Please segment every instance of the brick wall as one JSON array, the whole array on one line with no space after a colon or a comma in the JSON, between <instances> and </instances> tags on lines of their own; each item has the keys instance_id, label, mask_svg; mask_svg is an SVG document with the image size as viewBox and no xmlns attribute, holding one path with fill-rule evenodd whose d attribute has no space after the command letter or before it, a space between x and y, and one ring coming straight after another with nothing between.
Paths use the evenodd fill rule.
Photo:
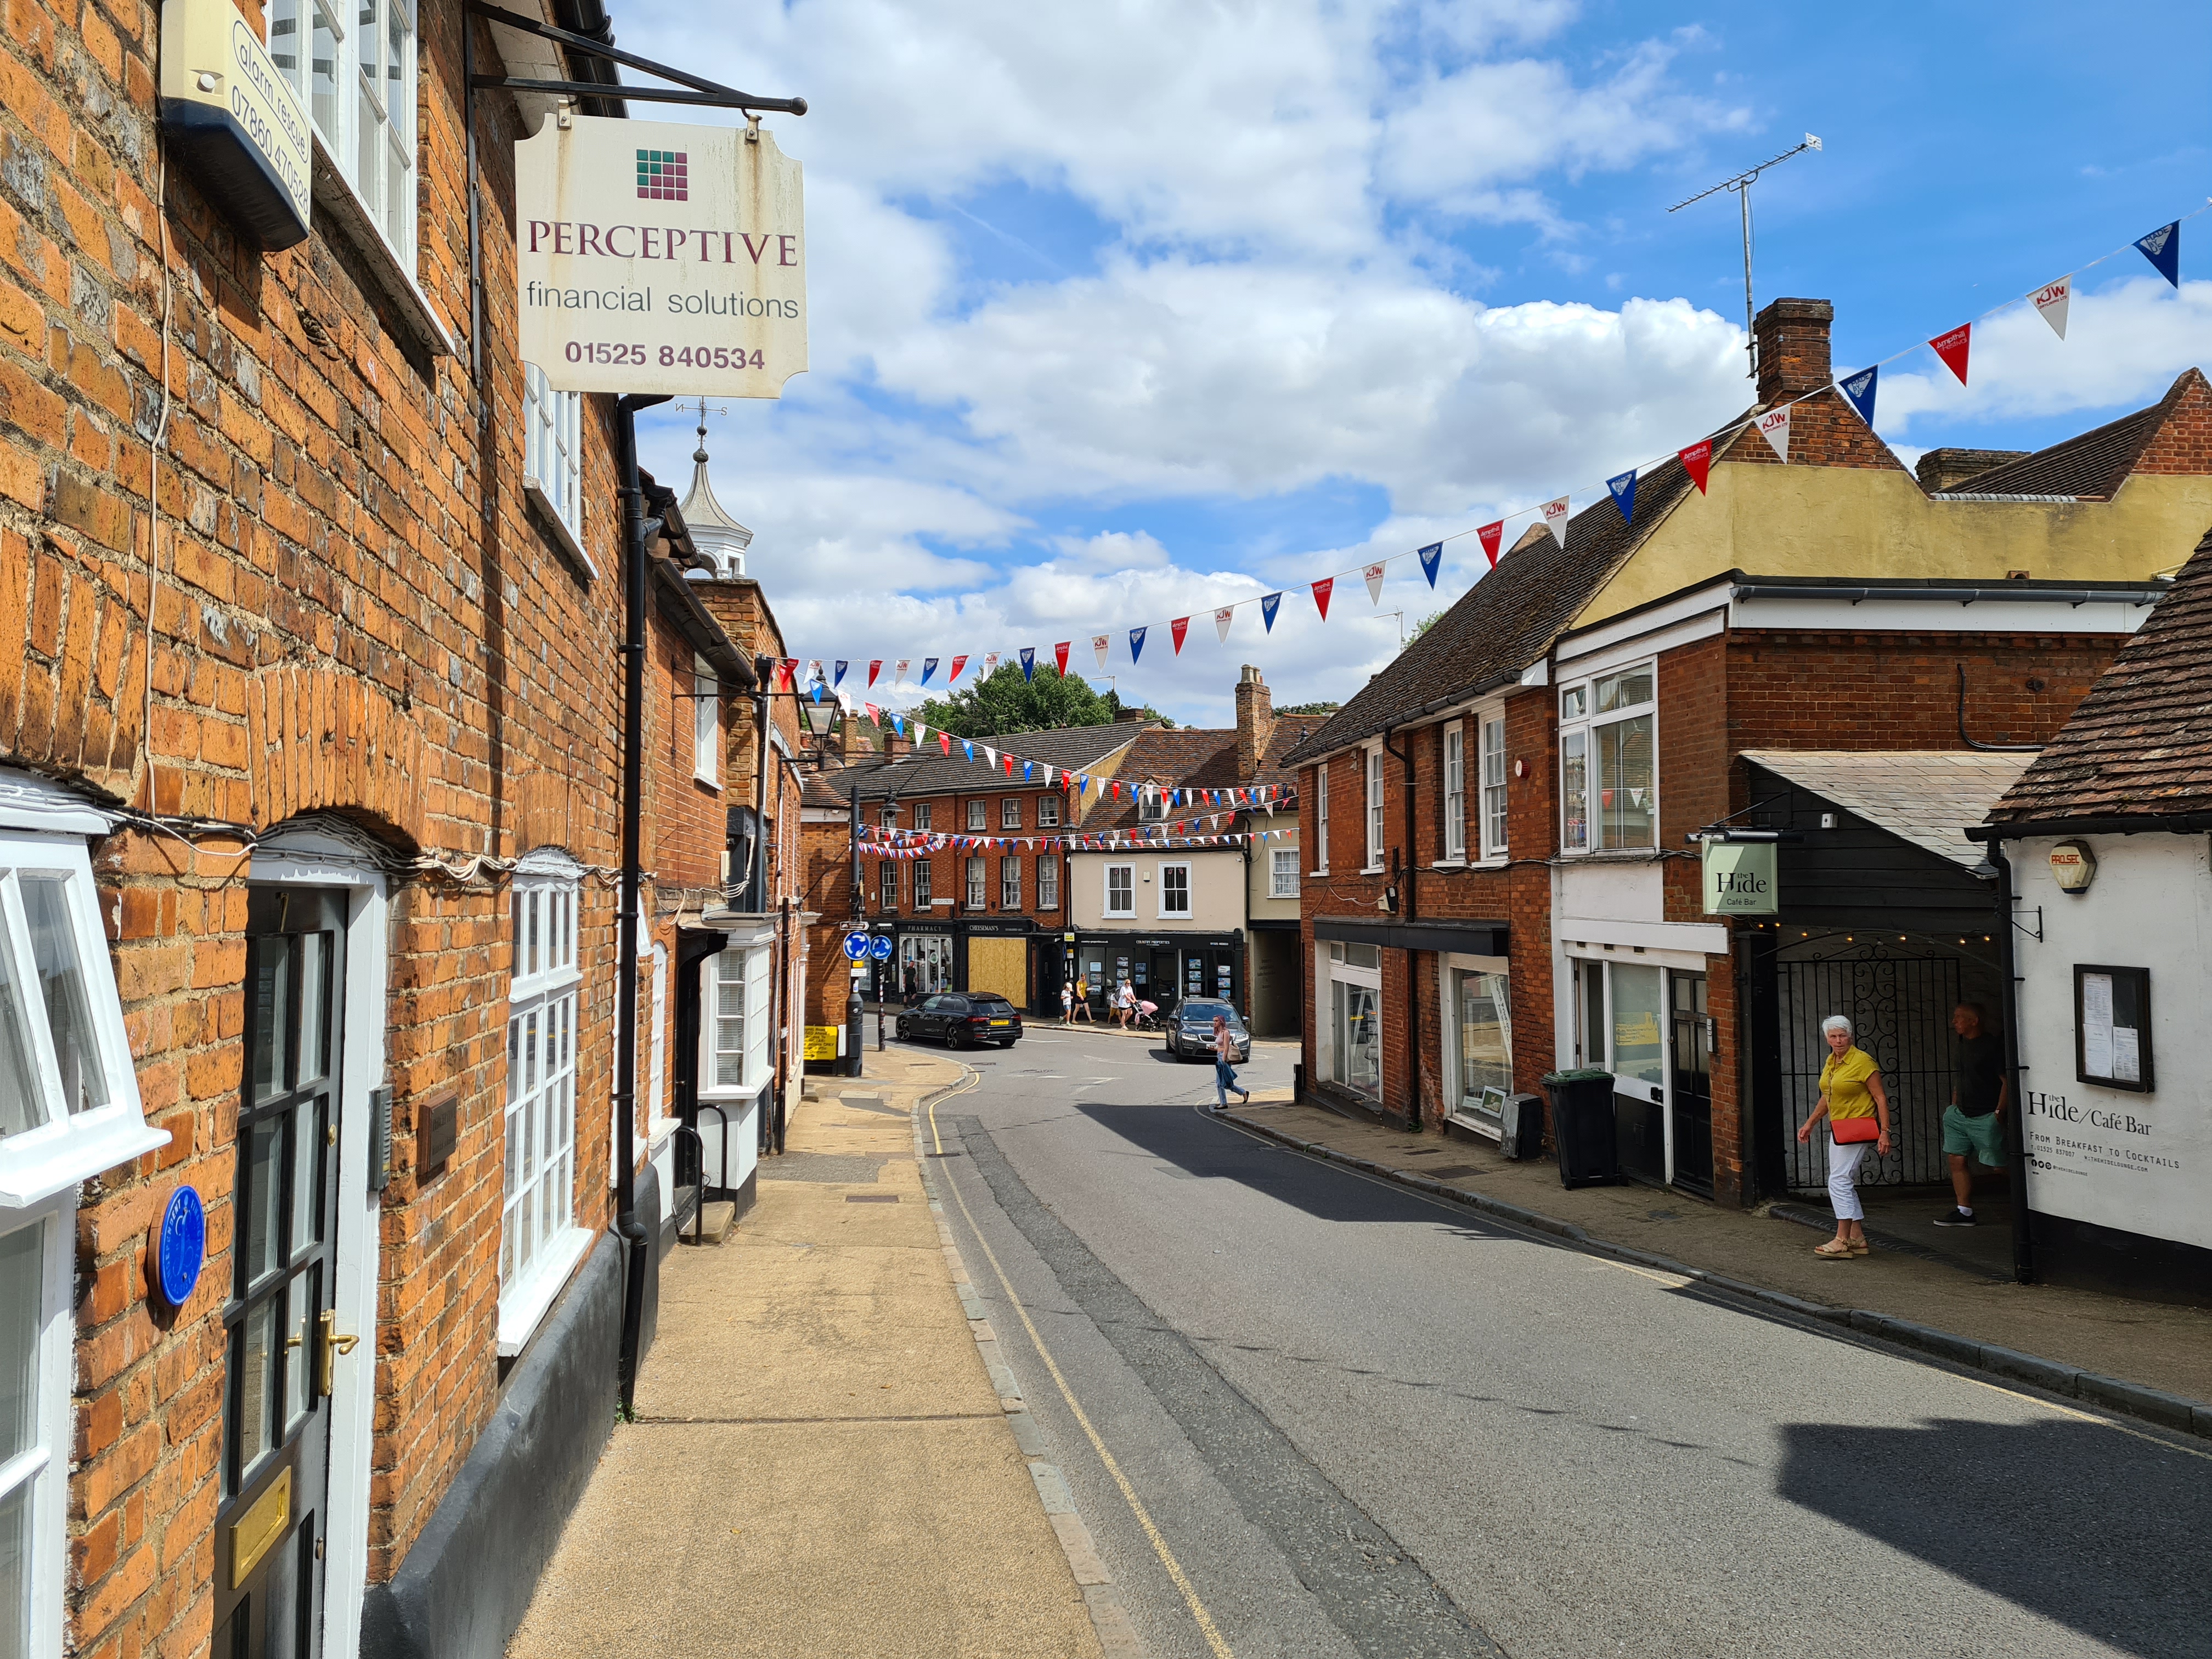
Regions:
<instances>
[{"instance_id":1,"label":"brick wall","mask_svg":"<svg viewBox=\"0 0 2212 1659\"><path fill-rule=\"evenodd\" d=\"M513 354L512 110L481 104L487 315L481 383L461 357L426 356L331 215L301 247L264 258L234 235L180 166L155 186L155 5L55 11L34 0L7 0L0 66L0 756L157 809L264 830L311 810L342 813L397 855L509 856L547 844L600 867L617 861L619 577L585 584L559 556L521 498L520 368ZM208 1641L240 1030L244 842L122 832L97 849L102 903L148 1115L175 1137L168 1149L88 1183L81 1206L70 1644L84 1655L197 1650ZM386 1577L418 1535L494 1407L508 907L500 883L408 876L392 884L386 1020L398 1168L382 1213L375 1364L371 1579ZM449 324L468 323L459 8L422 9L419 284ZM612 893L590 879L581 891L577 1218L588 1227L608 1218L607 1121L615 951ZM210 1207L211 1258L192 1303L173 1316L148 1300L147 1224L178 1181L195 1184ZM145 659L155 422L161 398L163 230L168 234L170 428L159 463L160 550L149 726ZM414 1164L415 1107L447 1085L459 1089L459 1149L432 1177ZM654 837L670 873L711 878L722 834L690 813ZM584 493L613 502L606 398L586 399ZM612 511L592 514L586 537L600 570L618 573ZM480 70L497 72L496 51L479 34ZM796 854L795 811L778 862Z\"/></svg>"}]
</instances>

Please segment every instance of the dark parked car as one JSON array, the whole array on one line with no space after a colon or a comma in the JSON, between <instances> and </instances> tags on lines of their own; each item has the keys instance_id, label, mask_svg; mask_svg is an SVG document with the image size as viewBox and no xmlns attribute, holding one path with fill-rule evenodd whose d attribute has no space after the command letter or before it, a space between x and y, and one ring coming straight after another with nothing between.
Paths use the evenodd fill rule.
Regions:
<instances>
[{"instance_id":1,"label":"dark parked car","mask_svg":"<svg viewBox=\"0 0 2212 1659\"><path fill-rule=\"evenodd\" d=\"M1215 999L1190 998L1176 1009L1167 1031L1167 1048L1180 1060L1194 1058L1210 1060L1216 1057L1213 1047L1213 1020L1217 1015L1225 1016L1235 1048L1231 1063L1244 1064L1250 1057L1250 1036L1237 1012L1231 1003Z\"/></svg>"},{"instance_id":2,"label":"dark parked car","mask_svg":"<svg viewBox=\"0 0 2212 1659\"><path fill-rule=\"evenodd\" d=\"M1023 1023L1019 1012L1004 998L991 994L946 993L926 996L917 1006L897 1015L896 1032L900 1040L933 1038L955 1048L990 1042L1010 1048L1023 1036Z\"/></svg>"}]
</instances>

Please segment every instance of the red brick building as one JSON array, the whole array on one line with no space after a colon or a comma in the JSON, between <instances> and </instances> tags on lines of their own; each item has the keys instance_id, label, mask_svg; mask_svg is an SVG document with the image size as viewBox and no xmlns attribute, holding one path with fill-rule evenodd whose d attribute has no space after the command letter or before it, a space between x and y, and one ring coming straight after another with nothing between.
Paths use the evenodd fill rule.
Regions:
<instances>
[{"instance_id":1,"label":"red brick building","mask_svg":"<svg viewBox=\"0 0 2212 1659\"><path fill-rule=\"evenodd\" d=\"M957 739L945 751L933 735L920 750L884 727L881 751L858 718L848 716L807 782L804 811L807 909L819 918L807 935L814 989L807 1022L817 1030L817 1059L835 1060L845 1026L850 982L841 943L854 913L852 811L857 799L864 837L913 836L920 843L890 853L863 846L860 921L892 941L892 956L865 981L869 1001L891 1001L945 990L994 991L1030 1011L1057 1010L1069 913L1064 849L995 844L1084 829L1105 808L1127 753L1146 728L1133 712L1115 724L1017 733L975 742L973 761Z\"/></svg>"},{"instance_id":2,"label":"red brick building","mask_svg":"<svg viewBox=\"0 0 2212 1659\"><path fill-rule=\"evenodd\" d=\"M0 1373L26 1379L23 1436L0 1455L0 1650L40 1655L482 1652L510 1631L612 1419L625 1320L613 1181L623 563L611 398L554 393L513 354L512 141L547 116L546 100L477 94L473 192L463 30L474 29L475 67L609 82L611 64L478 22L457 4L379 5L329 52L360 99L314 94L296 4L240 9L297 89L316 161L312 232L278 252L246 232L230 185L196 173L160 122L162 11L149 7L60 15L30 0L8 12L0 184L0 969L46 991L0 1002ZM693 555L672 497L660 491L646 718L648 936L673 945L702 913L759 931L797 866L787 833L737 917L722 887L728 812L762 803L731 696L750 689L761 635L684 579ZM668 1115L641 1064L637 1207L647 1224L661 1206L646 1149ZM595 0L552 0L544 15L586 35L607 26ZM664 1005L641 1050L674 1043L678 1009ZM186 1273L193 1202L204 1218L205 1265ZM773 1002L744 1011L776 1042Z\"/></svg>"},{"instance_id":3,"label":"red brick building","mask_svg":"<svg viewBox=\"0 0 2212 1659\"><path fill-rule=\"evenodd\" d=\"M1621 1163L1634 1176L1735 1203L1820 1182L1789 1133L1804 1115L1822 1012L1855 1014L1905 1107L1899 1152L1874 1178L1917 1183L1941 1174L1934 1126L1950 1079L1942 1026L1951 1001L1996 975L1988 866L1963 836L2038 743L2056 731L2212 517L2212 387L2193 369L2153 407L2033 456L1936 451L1909 473L1832 388L1825 301L1778 301L1759 315L1758 412L1791 404L1786 463L1750 423L1722 431L1705 490L1673 460L1638 479L1632 522L1607 498L1573 516L1561 547L1540 526L1288 760L1303 776L1306 1086L1431 1132L1449 1122L1495 1136L1505 1096L1535 1092L1545 1073L1585 1063L1613 1071ZM1708 914L1703 866L1775 854L1778 866L1761 911Z\"/></svg>"}]
</instances>

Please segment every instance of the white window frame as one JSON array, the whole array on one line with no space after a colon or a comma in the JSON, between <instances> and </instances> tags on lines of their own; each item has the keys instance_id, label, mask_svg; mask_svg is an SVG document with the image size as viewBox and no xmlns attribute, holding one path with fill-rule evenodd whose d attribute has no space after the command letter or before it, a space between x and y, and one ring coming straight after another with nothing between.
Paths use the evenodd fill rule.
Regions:
<instances>
[{"instance_id":1,"label":"white window frame","mask_svg":"<svg viewBox=\"0 0 2212 1659\"><path fill-rule=\"evenodd\" d=\"M981 798L974 798L966 802L966 826L969 832L981 832L988 830L988 802Z\"/></svg>"},{"instance_id":2,"label":"white window frame","mask_svg":"<svg viewBox=\"0 0 2212 1659\"><path fill-rule=\"evenodd\" d=\"M1465 804L1465 744L1464 721L1455 720L1444 726L1443 747L1443 857L1446 861L1464 860L1467 851Z\"/></svg>"},{"instance_id":3,"label":"white window frame","mask_svg":"<svg viewBox=\"0 0 2212 1659\"><path fill-rule=\"evenodd\" d=\"M1295 847L1271 848L1270 896L1278 899L1298 897L1300 893L1299 851Z\"/></svg>"},{"instance_id":4,"label":"white window frame","mask_svg":"<svg viewBox=\"0 0 2212 1659\"><path fill-rule=\"evenodd\" d=\"M1507 739L1504 709L1495 708L1481 712L1477 718L1478 745L1478 787L1477 795L1480 856L1486 860L1504 860L1508 855L1509 833Z\"/></svg>"},{"instance_id":5,"label":"white window frame","mask_svg":"<svg viewBox=\"0 0 2212 1659\"><path fill-rule=\"evenodd\" d=\"M1157 786L1143 785L1139 787L1139 821L1146 823L1164 821L1167 814L1167 791Z\"/></svg>"},{"instance_id":6,"label":"white window frame","mask_svg":"<svg viewBox=\"0 0 2212 1659\"><path fill-rule=\"evenodd\" d=\"M578 1061L582 1005L579 947L581 869L563 854L542 852L526 856L512 880L508 909L511 951L506 1046L507 1073L502 1120L502 1181L500 1245L499 1348L503 1356L520 1352L594 1237L574 1221ZM635 1138L635 1125L622 1126L611 1145L623 1149ZM529 1248L519 1248L526 1231Z\"/></svg>"},{"instance_id":7,"label":"white window frame","mask_svg":"<svg viewBox=\"0 0 2212 1659\"><path fill-rule=\"evenodd\" d=\"M769 973L772 950L767 946L732 942L704 962L700 979L699 1098L720 1102L748 1101L757 1096L770 1077ZM734 1060L737 1081L727 1080ZM736 992L734 1000L726 1000L725 990ZM735 1032L724 1022L735 1021Z\"/></svg>"},{"instance_id":8,"label":"white window frame","mask_svg":"<svg viewBox=\"0 0 2212 1659\"><path fill-rule=\"evenodd\" d=\"M1487 973L1505 979L1507 1002L1503 1011L1507 1073L1506 1094L1512 1094L1515 1035L1511 1016L1511 976L1510 959L1449 952L1441 954L1437 981L1441 1036L1440 1076L1446 1098L1446 1111L1453 1120L1494 1139L1502 1139L1502 1120L1494 1120L1480 1109L1468 1108L1462 1085L1461 1023L1457 1000L1459 976L1464 973Z\"/></svg>"},{"instance_id":9,"label":"white window frame","mask_svg":"<svg viewBox=\"0 0 2212 1659\"><path fill-rule=\"evenodd\" d=\"M715 670L704 659L695 655L693 666L694 752L694 775L697 781L718 790L720 786L720 681Z\"/></svg>"},{"instance_id":10,"label":"white window frame","mask_svg":"<svg viewBox=\"0 0 2212 1659\"><path fill-rule=\"evenodd\" d=\"M1317 876L1328 875L1329 868L1329 825L1328 764L1324 763L1316 767L1316 863L1311 873Z\"/></svg>"},{"instance_id":11,"label":"white window frame","mask_svg":"<svg viewBox=\"0 0 2212 1659\"><path fill-rule=\"evenodd\" d=\"M1000 828L1016 830L1023 828L1021 799L1018 796L1010 795L1000 798Z\"/></svg>"},{"instance_id":12,"label":"white window frame","mask_svg":"<svg viewBox=\"0 0 2212 1659\"><path fill-rule=\"evenodd\" d=\"M1136 915L1134 897L1134 866L1133 863L1108 863L1103 868L1102 915L1109 918L1134 918ZM1115 904L1115 878L1117 873L1123 878L1125 902L1118 908Z\"/></svg>"},{"instance_id":13,"label":"white window frame","mask_svg":"<svg viewBox=\"0 0 2212 1659\"><path fill-rule=\"evenodd\" d=\"M1382 746L1378 743L1368 746L1363 759L1365 858L1363 873L1376 873L1382 870L1387 838L1385 829L1386 797Z\"/></svg>"},{"instance_id":14,"label":"white window frame","mask_svg":"<svg viewBox=\"0 0 2212 1659\"><path fill-rule=\"evenodd\" d=\"M1382 1096L1381 1057L1386 1051L1382 1004L1381 1000L1379 951L1376 965L1356 964L1346 959L1350 950L1376 948L1343 941L1316 941L1316 1066L1318 1077L1340 1089L1380 1103ZM1374 990L1377 1065L1376 1091L1373 1097L1336 1078L1340 1058L1335 1052L1334 987L1338 982L1359 986Z\"/></svg>"},{"instance_id":15,"label":"white window frame","mask_svg":"<svg viewBox=\"0 0 2212 1659\"><path fill-rule=\"evenodd\" d=\"M900 885L898 878L899 862L894 860L880 860L878 901L878 908L895 911L897 908Z\"/></svg>"},{"instance_id":16,"label":"white window frame","mask_svg":"<svg viewBox=\"0 0 2212 1659\"><path fill-rule=\"evenodd\" d=\"M926 800L915 804L915 822L913 827L916 831L927 831L933 829L933 803Z\"/></svg>"},{"instance_id":17,"label":"white window frame","mask_svg":"<svg viewBox=\"0 0 2212 1659\"><path fill-rule=\"evenodd\" d=\"M914 872L912 884L912 907L917 912L927 910L933 902L933 865L926 856L913 861Z\"/></svg>"},{"instance_id":18,"label":"white window frame","mask_svg":"<svg viewBox=\"0 0 2212 1659\"><path fill-rule=\"evenodd\" d=\"M1060 858L1054 854L1040 854L1036 860L1037 908L1041 911L1058 910L1060 905Z\"/></svg>"},{"instance_id":19,"label":"white window frame","mask_svg":"<svg viewBox=\"0 0 2212 1659\"><path fill-rule=\"evenodd\" d=\"M269 9L270 46L280 75L292 83L327 161L400 267L412 280L417 266L418 33L414 0L273 0ZM319 17L331 34L333 72L326 106L319 108L312 67L315 56L313 23ZM361 151L365 142L374 155L365 178ZM390 28L395 21L404 30L395 52ZM374 41L374 64L364 69L363 49ZM358 19L364 4L375 14L366 27ZM373 125L363 132L364 112ZM279 43L294 42L289 53Z\"/></svg>"},{"instance_id":20,"label":"white window frame","mask_svg":"<svg viewBox=\"0 0 2212 1659\"><path fill-rule=\"evenodd\" d=\"M970 854L966 857L963 872L963 890L964 908L970 911L982 911L988 908L988 877L987 857L981 854Z\"/></svg>"},{"instance_id":21,"label":"white window frame","mask_svg":"<svg viewBox=\"0 0 2212 1659\"><path fill-rule=\"evenodd\" d=\"M582 547L584 499L581 489L581 416L583 393L553 391L546 376L536 365L524 364L524 484L526 495L554 522L564 550L581 564L586 575L596 578L597 571Z\"/></svg>"},{"instance_id":22,"label":"white window frame","mask_svg":"<svg viewBox=\"0 0 2212 1659\"><path fill-rule=\"evenodd\" d=\"M1158 866L1158 918L1163 919L1190 919L1195 904L1192 882L1193 864L1186 860L1162 861ZM1179 872L1182 878L1183 908L1171 908L1169 904L1170 872Z\"/></svg>"},{"instance_id":23,"label":"white window frame","mask_svg":"<svg viewBox=\"0 0 2212 1659\"><path fill-rule=\"evenodd\" d=\"M0 1609L0 1617L21 1617L26 1652L37 1656L63 1652L68 1569L67 1499L72 1441L70 1392L76 1331L71 1300L75 1254L76 1189L73 1184L26 1207L0 1209L0 1239L34 1234L40 1258L35 1306L0 1305L0 1322L22 1321L19 1333L0 1325L0 1364L4 1364L11 1344L26 1335L32 1352L31 1376L36 1393L30 1444L0 1465L0 1504L24 1492L29 1533L21 1570L29 1591L27 1606Z\"/></svg>"},{"instance_id":24,"label":"white window frame","mask_svg":"<svg viewBox=\"0 0 2212 1659\"><path fill-rule=\"evenodd\" d=\"M1040 796L1036 799L1036 823L1039 829L1058 827L1060 823L1060 801L1058 796L1048 794Z\"/></svg>"},{"instance_id":25,"label":"white window frame","mask_svg":"<svg viewBox=\"0 0 2212 1659\"><path fill-rule=\"evenodd\" d=\"M1559 831L1561 853L1575 856L1610 854L1644 854L1658 849L1661 805L1656 659L1649 658L1607 669L1603 672L1561 684L1557 691L1559 739ZM1599 770L1598 736L1604 728L1647 716L1650 723L1650 840L1638 845L1609 848L1603 846L1603 781ZM1600 713L1596 708L1599 684L1640 674L1650 676L1653 690L1648 701ZM1584 835L1580 843L1569 840L1569 802L1566 779L1571 756L1578 755L1583 766Z\"/></svg>"},{"instance_id":26,"label":"white window frame","mask_svg":"<svg viewBox=\"0 0 2212 1659\"><path fill-rule=\"evenodd\" d=\"M90 1177L169 1144L169 1133L146 1123L85 841L80 836L28 833L0 828L0 951L6 951L9 975L24 990L24 1056L43 1121L0 1140L0 1217L40 1202ZM88 1110L71 1111L64 1097L46 997L29 992L42 983L21 892L21 878L25 873L60 879L94 1057L100 1068L106 1102Z\"/></svg>"},{"instance_id":27,"label":"white window frame","mask_svg":"<svg viewBox=\"0 0 2212 1659\"><path fill-rule=\"evenodd\" d=\"M1000 874L1000 902L1001 909L1018 911L1022 908L1022 860L1018 854L1001 855Z\"/></svg>"}]
</instances>

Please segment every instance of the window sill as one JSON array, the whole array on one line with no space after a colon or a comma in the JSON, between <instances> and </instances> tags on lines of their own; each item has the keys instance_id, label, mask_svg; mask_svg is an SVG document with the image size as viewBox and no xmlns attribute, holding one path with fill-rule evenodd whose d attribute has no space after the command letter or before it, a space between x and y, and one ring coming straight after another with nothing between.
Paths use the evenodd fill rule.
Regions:
<instances>
[{"instance_id":1,"label":"window sill","mask_svg":"<svg viewBox=\"0 0 2212 1659\"><path fill-rule=\"evenodd\" d=\"M1378 863L1370 863L1359 870L1357 873L1364 876L1380 875L1385 873L1385 866Z\"/></svg>"},{"instance_id":2,"label":"window sill","mask_svg":"<svg viewBox=\"0 0 2212 1659\"><path fill-rule=\"evenodd\" d=\"M497 1349L500 1358L511 1358L523 1351L597 1237L592 1231L573 1225L546 1244L543 1255L527 1276L500 1299Z\"/></svg>"},{"instance_id":3,"label":"window sill","mask_svg":"<svg viewBox=\"0 0 2212 1659\"><path fill-rule=\"evenodd\" d=\"M560 516L550 498L536 478L526 476L523 483L526 497L538 515L540 526L577 575L587 583L598 580L599 572L570 526Z\"/></svg>"},{"instance_id":4,"label":"window sill","mask_svg":"<svg viewBox=\"0 0 2212 1659\"><path fill-rule=\"evenodd\" d=\"M349 244L360 256L385 298L390 301L406 334L416 346L430 356L455 356L457 349L452 335L430 301L376 228L327 149L319 132L313 136L315 156L313 196L316 204L339 224Z\"/></svg>"},{"instance_id":5,"label":"window sill","mask_svg":"<svg viewBox=\"0 0 2212 1659\"><path fill-rule=\"evenodd\" d=\"M1501 853L1487 855L1473 862L1468 867L1485 870L1497 870L1507 867L1510 862L1509 854Z\"/></svg>"},{"instance_id":6,"label":"window sill","mask_svg":"<svg viewBox=\"0 0 2212 1659\"><path fill-rule=\"evenodd\" d=\"M26 1208L101 1173L170 1144L170 1133L146 1124L132 1106L117 1105L70 1119L66 1126L50 1125L9 1138L0 1152L0 1209Z\"/></svg>"},{"instance_id":7,"label":"window sill","mask_svg":"<svg viewBox=\"0 0 2212 1659\"><path fill-rule=\"evenodd\" d=\"M1467 868L1469 863L1462 855L1433 860L1430 867L1437 870L1456 870Z\"/></svg>"},{"instance_id":8,"label":"window sill","mask_svg":"<svg viewBox=\"0 0 2212 1659\"><path fill-rule=\"evenodd\" d=\"M1324 866L1307 872L1309 878L1326 878L1330 873L1328 868Z\"/></svg>"},{"instance_id":9,"label":"window sill","mask_svg":"<svg viewBox=\"0 0 2212 1659\"><path fill-rule=\"evenodd\" d=\"M720 793L721 786L718 779L709 775L701 774L695 771L694 781L706 788L717 793Z\"/></svg>"}]
</instances>

